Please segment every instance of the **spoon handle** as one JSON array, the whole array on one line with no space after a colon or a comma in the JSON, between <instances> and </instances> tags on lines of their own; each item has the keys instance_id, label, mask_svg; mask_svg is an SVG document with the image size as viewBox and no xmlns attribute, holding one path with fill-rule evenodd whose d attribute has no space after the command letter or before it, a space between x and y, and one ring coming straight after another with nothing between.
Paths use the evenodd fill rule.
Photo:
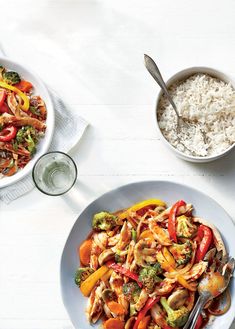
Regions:
<instances>
[{"instance_id":1,"label":"spoon handle","mask_svg":"<svg viewBox=\"0 0 235 329\"><path fill-rule=\"evenodd\" d=\"M208 300L208 296L204 295L200 295L191 313L183 329L188 329L190 326L190 329L194 329L199 315L200 315L201 311Z\"/></svg>"},{"instance_id":2,"label":"spoon handle","mask_svg":"<svg viewBox=\"0 0 235 329\"><path fill-rule=\"evenodd\" d=\"M175 104L171 96L168 91L167 87L157 66L153 59L149 56L145 54L144 56L145 64L146 67L149 72L158 84L162 89L166 95L168 99L176 113L177 117L179 118L180 116Z\"/></svg>"}]
</instances>

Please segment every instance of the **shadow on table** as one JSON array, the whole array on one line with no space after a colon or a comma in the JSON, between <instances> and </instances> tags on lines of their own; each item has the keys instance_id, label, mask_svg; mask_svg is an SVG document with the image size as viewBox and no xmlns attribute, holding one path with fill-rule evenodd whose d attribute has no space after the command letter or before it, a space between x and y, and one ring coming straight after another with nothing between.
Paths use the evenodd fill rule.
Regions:
<instances>
[{"instance_id":1,"label":"shadow on table","mask_svg":"<svg viewBox=\"0 0 235 329\"><path fill-rule=\"evenodd\" d=\"M235 192L235 152L234 150L225 157L215 161L214 162L198 164L199 163L187 163L192 168L198 173L205 175L207 177L213 177L213 185L222 193L226 196L226 198L230 199L234 202Z\"/></svg>"},{"instance_id":2,"label":"shadow on table","mask_svg":"<svg viewBox=\"0 0 235 329\"><path fill-rule=\"evenodd\" d=\"M79 180L77 180L75 184L69 192L61 196L62 198L67 204L74 212L78 213L84 209L91 201L94 197L94 191L91 189L89 187Z\"/></svg>"}]
</instances>

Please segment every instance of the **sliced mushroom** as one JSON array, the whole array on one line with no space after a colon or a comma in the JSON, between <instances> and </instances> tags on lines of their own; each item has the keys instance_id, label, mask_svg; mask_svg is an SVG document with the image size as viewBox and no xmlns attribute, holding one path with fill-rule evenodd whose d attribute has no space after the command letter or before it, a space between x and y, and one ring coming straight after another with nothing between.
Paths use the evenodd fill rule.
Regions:
<instances>
[{"instance_id":1,"label":"sliced mushroom","mask_svg":"<svg viewBox=\"0 0 235 329\"><path fill-rule=\"evenodd\" d=\"M204 260L209 262L213 261L213 259L215 256L217 251L216 248L213 248L209 250L206 254L204 258Z\"/></svg>"},{"instance_id":2,"label":"sliced mushroom","mask_svg":"<svg viewBox=\"0 0 235 329\"><path fill-rule=\"evenodd\" d=\"M124 329L132 329L134 325L135 321L135 317L133 316L129 318L126 323Z\"/></svg>"},{"instance_id":3,"label":"sliced mushroom","mask_svg":"<svg viewBox=\"0 0 235 329\"><path fill-rule=\"evenodd\" d=\"M180 307L184 305L189 295L188 290L184 289L182 290L177 290L171 294L169 298L168 299L168 304L172 309L176 310L180 308Z\"/></svg>"},{"instance_id":4,"label":"sliced mushroom","mask_svg":"<svg viewBox=\"0 0 235 329\"><path fill-rule=\"evenodd\" d=\"M105 303L107 303L111 301L115 301L117 298L117 297L114 291L110 289L107 289L103 290L102 294L102 298Z\"/></svg>"},{"instance_id":5,"label":"sliced mushroom","mask_svg":"<svg viewBox=\"0 0 235 329\"><path fill-rule=\"evenodd\" d=\"M99 255L98 260L98 261L101 267L106 261L107 261L111 259L115 254L111 249L107 249L105 250Z\"/></svg>"}]
</instances>

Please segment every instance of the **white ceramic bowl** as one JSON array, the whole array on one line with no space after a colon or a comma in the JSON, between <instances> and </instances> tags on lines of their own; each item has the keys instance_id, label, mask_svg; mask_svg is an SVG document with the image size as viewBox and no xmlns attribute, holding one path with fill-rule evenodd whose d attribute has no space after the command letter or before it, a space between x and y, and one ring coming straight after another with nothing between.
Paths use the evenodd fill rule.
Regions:
<instances>
[{"instance_id":1,"label":"white ceramic bowl","mask_svg":"<svg viewBox=\"0 0 235 329\"><path fill-rule=\"evenodd\" d=\"M0 188L2 188L15 183L23 178L29 174L38 158L47 151L50 145L52 138L54 130L54 110L52 101L48 91L44 84L38 76L29 69L22 65L18 63L7 58L1 57L0 60L0 64L7 68L5 69L12 70L18 72L23 79L28 80L33 84L34 88L34 95L40 95L46 104L47 112L46 127L45 136L42 138L37 146L37 151L33 158L29 162L23 169L18 171L15 175L8 177L3 177L0 181Z\"/></svg>"},{"instance_id":2,"label":"white ceramic bowl","mask_svg":"<svg viewBox=\"0 0 235 329\"><path fill-rule=\"evenodd\" d=\"M166 83L168 89L172 84L180 82L185 80L194 74L199 73L204 73L224 81L228 83L230 82L235 90L235 83L232 78L225 74L215 69L207 67L191 67L178 72L169 79ZM234 148L235 144L232 145L224 151L218 154L211 156L207 156L203 157L195 156L188 155L178 150L168 142L162 133L159 127L157 117L157 113L159 105L159 101L163 94L161 90L160 91L157 98L156 107L156 111L155 116L157 123L157 129L162 140L168 148L172 151L179 157L187 161L201 163L213 161L222 157L227 154Z\"/></svg>"},{"instance_id":3,"label":"white ceramic bowl","mask_svg":"<svg viewBox=\"0 0 235 329\"><path fill-rule=\"evenodd\" d=\"M79 216L72 229L66 242L61 259L60 276L61 289L63 301L72 322L76 329L88 329L101 328L100 322L94 325L90 325L86 318L85 311L88 299L82 295L79 288L75 285L74 278L75 271L79 265L79 261L77 253L77 248L88 235L92 229L91 224L92 216L99 211L104 210L113 212L119 209L126 208L142 200L154 198L159 198L165 201L169 205L173 204L176 200L183 199L187 202L193 204L195 210L194 214L205 219L209 222L213 223L220 231L228 252L231 256L235 256L235 226L230 217L220 205L208 196L193 188L180 184L167 181L146 181L131 184L120 187L101 196L90 204ZM230 310L224 315L217 317L213 323L208 327L211 329L228 329L234 318L235 301L234 278L230 287L232 302Z\"/></svg>"}]
</instances>

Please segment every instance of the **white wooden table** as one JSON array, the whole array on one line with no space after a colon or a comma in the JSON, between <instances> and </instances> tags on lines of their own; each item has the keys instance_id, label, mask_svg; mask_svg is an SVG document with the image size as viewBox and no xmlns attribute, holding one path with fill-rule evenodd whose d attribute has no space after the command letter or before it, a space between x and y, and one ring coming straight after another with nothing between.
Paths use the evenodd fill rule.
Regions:
<instances>
[{"instance_id":1,"label":"white wooden table","mask_svg":"<svg viewBox=\"0 0 235 329\"><path fill-rule=\"evenodd\" d=\"M178 159L165 148L156 133L154 117L154 110L157 88L145 69L143 63L143 53L148 53L156 59L166 79L181 68L201 65L215 67L235 77L235 1L199 0L195 1L185 0L141 0L98 1L92 0L20 0L1 0L0 40L8 56L30 66L69 103L74 110L89 121L90 125L77 149L72 154L78 166L79 174L76 187L65 197L47 197L36 190L8 205L0 203L0 329L68 329L71 325L61 301L59 282L59 262L65 240L79 212L92 200L101 194L120 185L141 180L164 179L188 184L204 191L217 200L235 219L235 151L225 159L209 164L199 165L188 163Z\"/></svg>"}]
</instances>

